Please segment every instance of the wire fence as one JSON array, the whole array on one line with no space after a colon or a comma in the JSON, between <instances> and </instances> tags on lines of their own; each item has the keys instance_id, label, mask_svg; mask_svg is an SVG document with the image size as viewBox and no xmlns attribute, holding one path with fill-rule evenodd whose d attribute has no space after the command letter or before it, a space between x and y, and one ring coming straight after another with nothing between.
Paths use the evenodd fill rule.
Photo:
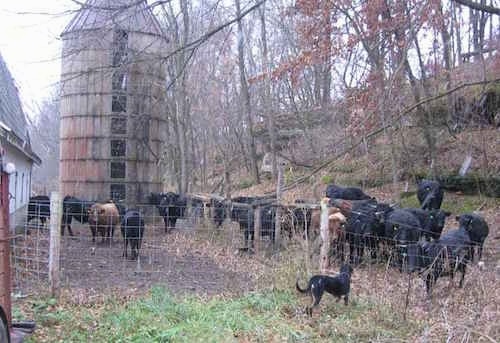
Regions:
<instances>
[{"instance_id":1,"label":"wire fence","mask_svg":"<svg viewBox=\"0 0 500 343\"><path fill-rule=\"evenodd\" d=\"M138 288L151 284L175 281L175 286L181 289L212 286L214 292L223 289L223 284L231 281L238 268L225 270L198 247L185 242L192 240L200 242L216 242L238 255L246 254L268 265L270 271L279 268L284 257L305 260L311 271L321 269L321 248L324 244L320 220L321 210L318 204L298 204L291 206L278 205L272 199L254 203L209 201L175 205L137 204L133 206L115 204L116 212L110 213L100 209L96 210L90 202L75 201L63 203L60 216L55 223L57 232L63 225L67 231L61 236L59 262L59 278L63 287L73 287L99 290L111 287ZM450 242L444 246L431 241L417 244L417 240L400 240L396 234L390 237L369 231L357 232L352 227L363 227L351 221L375 220L374 211L358 211L350 209L345 221L328 222L329 240L328 265L348 262L369 270L377 266L392 267L399 271L415 271L411 267L425 267L428 273L436 270L436 277L457 270L471 261L470 246L462 242ZM39 205L35 207L34 219L27 216L23 232L16 234L11 241L14 290L23 293L49 285L50 267L50 225L40 219L45 215ZM144 220L144 231L140 233L140 226L123 222L131 208ZM131 242L139 242L138 258L130 253L125 258L126 238ZM402 230L405 226L410 230L426 231L403 222L382 223L384 228L393 227ZM245 272L246 265L240 265L240 271ZM217 280L227 280L217 287ZM335 207L334 213L343 212ZM71 226L71 235L67 225Z\"/></svg>"}]
</instances>

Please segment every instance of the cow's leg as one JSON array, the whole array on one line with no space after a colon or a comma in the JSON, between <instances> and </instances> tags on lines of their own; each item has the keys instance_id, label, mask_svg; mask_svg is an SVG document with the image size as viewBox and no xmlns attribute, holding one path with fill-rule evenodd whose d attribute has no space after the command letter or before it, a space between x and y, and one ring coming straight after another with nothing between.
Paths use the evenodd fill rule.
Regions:
<instances>
[{"instance_id":1,"label":"cow's leg","mask_svg":"<svg viewBox=\"0 0 500 343\"><path fill-rule=\"evenodd\" d=\"M427 296L430 298L432 294L432 288L434 284L434 276L431 274L434 272L430 271L427 276L426 279L426 288Z\"/></svg>"},{"instance_id":2,"label":"cow's leg","mask_svg":"<svg viewBox=\"0 0 500 343\"><path fill-rule=\"evenodd\" d=\"M475 244L471 245L469 249L470 261L472 262L474 261L475 251ZM479 252L479 260L481 259L481 255Z\"/></svg>"},{"instance_id":3,"label":"cow's leg","mask_svg":"<svg viewBox=\"0 0 500 343\"><path fill-rule=\"evenodd\" d=\"M74 235L71 228L71 221L69 221L67 225L69 235L71 236L75 236Z\"/></svg>"},{"instance_id":4,"label":"cow's leg","mask_svg":"<svg viewBox=\"0 0 500 343\"><path fill-rule=\"evenodd\" d=\"M65 227L67 223L67 216L63 211L61 222L61 236L64 236Z\"/></svg>"},{"instance_id":5,"label":"cow's leg","mask_svg":"<svg viewBox=\"0 0 500 343\"><path fill-rule=\"evenodd\" d=\"M132 253L133 259L137 259L138 255L138 238L134 238L131 243L132 251Z\"/></svg>"},{"instance_id":6,"label":"cow's leg","mask_svg":"<svg viewBox=\"0 0 500 343\"><path fill-rule=\"evenodd\" d=\"M462 288L463 287L464 279L466 271L466 265L467 264L463 263L460 268L461 274L462 272L461 278L459 284L459 288Z\"/></svg>"},{"instance_id":7,"label":"cow's leg","mask_svg":"<svg viewBox=\"0 0 500 343\"><path fill-rule=\"evenodd\" d=\"M124 247L123 251L122 256L123 257L127 258L128 240L126 236L125 234L124 241Z\"/></svg>"},{"instance_id":8,"label":"cow's leg","mask_svg":"<svg viewBox=\"0 0 500 343\"><path fill-rule=\"evenodd\" d=\"M164 216L163 217L164 223L164 227L165 233L168 233L169 231L169 227L168 222L169 224L168 216L166 215Z\"/></svg>"},{"instance_id":9,"label":"cow's leg","mask_svg":"<svg viewBox=\"0 0 500 343\"><path fill-rule=\"evenodd\" d=\"M245 239L245 243L244 248L247 249L249 248L250 231L247 227L244 232Z\"/></svg>"},{"instance_id":10,"label":"cow's leg","mask_svg":"<svg viewBox=\"0 0 500 343\"><path fill-rule=\"evenodd\" d=\"M137 249L140 250L142 243L142 236L139 236L137 240L138 244L137 242Z\"/></svg>"},{"instance_id":11,"label":"cow's leg","mask_svg":"<svg viewBox=\"0 0 500 343\"><path fill-rule=\"evenodd\" d=\"M350 239L349 246L349 254L350 262L351 264L355 264L355 247L355 243L351 240Z\"/></svg>"},{"instance_id":12,"label":"cow's leg","mask_svg":"<svg viewBox=\"0 0 500 343\"><path fill-rule=\"evenodd\" d=\"M370 237L370 241L371 257L373 261L375 261L377 260L378 248L378 241L376 238L372 237Z\"/></svg>"},{"instance_id":13,"label":"cow's leg","mask_svg":"<svg viewBox=\"0 0 500 343\"><path fill-rule=\"evenodd\" d=\"M97 228L95 226L91 225L90 226L90 227L92 235L92 243L95 243L95 238L97 234Z\"/></svg>"},{"instance_id":14,"label":"cow's leg","mask_svg":"<svg viewBox=\"0 0 500 343\"><path fill-rule=\"evenodd\" d=\"M363 260L364 250L364 241L359 241L358 244L359 242L358 248L358 252L357 256L358 256L357 264L361 264Z\"/></svg>"},{"instance_id":15,"label":"cow's leg","mask_svg":"<svg viewBox=\"0 0 500 343\"><path fill-rule=\"evenodd\" d=\"M106 227L102 226L99 226L98 231L100 232L101 236L101 243L105 243L106 237Z\"/></svg>"}]
</instances>

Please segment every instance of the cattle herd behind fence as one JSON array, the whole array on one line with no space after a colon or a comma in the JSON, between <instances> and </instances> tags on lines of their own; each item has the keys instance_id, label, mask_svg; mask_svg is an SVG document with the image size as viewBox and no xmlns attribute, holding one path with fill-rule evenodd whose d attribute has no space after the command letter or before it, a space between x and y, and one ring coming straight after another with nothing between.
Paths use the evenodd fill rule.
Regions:
<instances>
[{"instance_id":1,"label":"cattle herd behind fence","mask_svg":"<svg viewBox=\"0 0 500 343\"><path fill-rule=\"evenodd\" d=\"M401 217L391 205L382 205L368 198L360 202L331 200L322 206L301 201L292 206L278 205L273 198L238 197L229 202L219 198L197 197L180 199L178 195L170 193L150 197L148 204L125 205L121 204L87 202L70 196L52 205L47 197L31 203L23 230L18 231L12 241L12 259L15 287L20 293L49 283L51 253L58 251L57 279L65 286L105 288L121 284L127 287L140 284L145 279L153 283L184 276L176 273L180 268L195 273L211 266L210 262L185 251L180 252L170 233L177 231L193 235L224 234L225 242L237 251L261 254L260 251L272 251L275 257L286 247L296 249L298 258L310 259L314 269L324 270L332 261L347 261L354 265L363 264L369 268L377 263L392 266L403 272L413 272L425 266L427 287L430 288L439 276L457 272L465 273L465 266L473 257L473 248L461 235L461 231L446 236L442 242L430 239L433 232ZM60 247L54 250L50 240L60 234ZM55 216L50 210L58 207L62 210ZM278 267L279 259L273 258L271 266Z\"/></svg>"}]
</instances>

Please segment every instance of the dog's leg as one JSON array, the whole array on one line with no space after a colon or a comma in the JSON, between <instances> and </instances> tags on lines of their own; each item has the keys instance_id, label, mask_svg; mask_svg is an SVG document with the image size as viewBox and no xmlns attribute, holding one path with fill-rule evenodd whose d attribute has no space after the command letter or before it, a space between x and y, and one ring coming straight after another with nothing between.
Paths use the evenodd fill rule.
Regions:
<instances>
[{"instance_id":1,"label":"dog's leg","mask_svg":"<svg viewBox=\"0 0 500 343\"><path fill-rule=\"evenodd\" d=\"M345 295L344 296L344 303L347 307L349 299L349 295L347 294Z\"/></svg>"},{"instance_id":2,"label":"dog's leg","mask_svg":"<svg viewBox=\"0 0 500 343\"><path fill-rule=\"evenodd\" d=\"M317 287L316 288L312 287L311 290L311 297L312 303L310 307L309 308L309 315L312 316L313 309L318 306L320 302L322 297L323 291Z\"/></svg>"}]
</instances>

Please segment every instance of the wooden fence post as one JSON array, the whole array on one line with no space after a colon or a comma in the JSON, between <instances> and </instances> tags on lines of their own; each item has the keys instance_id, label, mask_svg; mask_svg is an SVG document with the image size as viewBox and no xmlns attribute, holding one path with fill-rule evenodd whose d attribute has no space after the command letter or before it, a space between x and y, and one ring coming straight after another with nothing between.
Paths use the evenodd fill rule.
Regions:
<instances>
[{"instance_id":1,"label":"wooden fence post","mask_svg":"<svg viewBox=\"0 0 500 343\"><path fill-rule=\"evenodd\" d=\"M51 192L50 199L50 237L49 260L49 282L52 296L59 296L60 276L60 231L62 211L62 204L60 194L57 192Z\"/></svg>"},{"instance_id":2,"label":"wooden fence post","mask_svg":"<svg viewBox=\"0 0 500 343\"><path fill-rule=\"evenodd\" d=\"M283 169L284 165L282 163L278 163L278 174L277 181L276 200L277 204L275 214L275 246L278 250L281 245L281 218L282 220L281 202L283 183Z\"/></svg>"},{"instance_id":3,"label":"wooden fence post","mask_svg":"<svg viewBox=\"0 0 500 343\"><path fill-rule=\"evenodd\" d=\"M12 307L11 298L12 282L11 277L10 244L9 213L9 175L2 171L2 155L0 151L0 177L1 181L0 190L0 303L3 307L4 313L5 313L8 326L10 326L12 322L12 316L11 307Z\"/></svg>"},{"instance_id":4,"label":"wooden fence post","mask_svg":"<svg viewBox=\"0 0 500 343\"><path fill-rule=\"evenodd\" d=\"M329 224L329 212L328 203L329 199L324 197L321 201L320 231L321 240L320 259L320 269L323 274L325 272L329 265L330 239Z\"/></svg>"},{"instance_id":5,"label":"wooden fence post","mask_svg":"<svg viewBox=\"0 0 500 343\"><path fill-rule=\"evenodd\" d=\"M254 248L256 253L260 252L261 234L261 229L262 225L261 220L261 206L259 205L255 208L254 213L254 239L253 244L254 242Z\"/></svg>"}]
</instances>

